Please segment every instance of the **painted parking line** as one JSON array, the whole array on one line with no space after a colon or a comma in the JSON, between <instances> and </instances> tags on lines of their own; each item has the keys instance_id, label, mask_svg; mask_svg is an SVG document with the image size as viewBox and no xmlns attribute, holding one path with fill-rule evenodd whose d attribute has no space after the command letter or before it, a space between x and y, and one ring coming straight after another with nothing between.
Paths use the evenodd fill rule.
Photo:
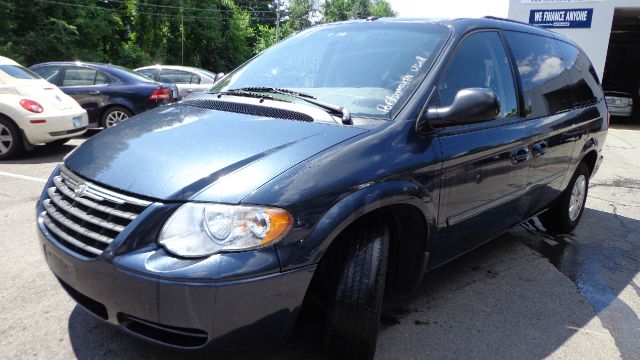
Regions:
<instances>
[{"instance_id":1,"label":"painted parking line","mask_svg":"<svg viewBox=\"0 0 640 360\"><path fill-rule=\"evenodd\" d=\"M33 181L42 183L46 183L48 181L45 179L39 178L18 174L16 174L8 172L0 171L0 176L3 176L16 178L20 179Z\"/></svg>"}]
</instances>

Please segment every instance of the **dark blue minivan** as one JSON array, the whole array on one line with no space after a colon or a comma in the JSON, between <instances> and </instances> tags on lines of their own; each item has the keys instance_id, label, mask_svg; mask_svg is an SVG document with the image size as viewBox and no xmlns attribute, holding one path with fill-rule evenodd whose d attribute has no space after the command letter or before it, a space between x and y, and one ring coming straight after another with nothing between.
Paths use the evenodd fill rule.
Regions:
<instances>
[{"instance_id":1,"label":"dark blue minivan","mask_svg":"<svg viewBox=\"0 0 640 360\"><path fill-rule=\"evenodd\" d=\"M89 312L135 336L176 348L225 350L286 342L291 334L301 309L313 302L324 311L324 348L332 359L372 359L382 304L390 298L411 292L427 272L479 246L535 215L552 232L567 233L576 227L583 212L589 181L600 165L608 124L608 113L598 77L584 52L568 39L549 31L501 19L463 19L439 22L372 18L365 20L322 25L297 33L242 65L205 93L134 117L87 140L63 161L52 174L36 207L39 235L48 265L70 296Z\"/></svg>"}]
</instances>

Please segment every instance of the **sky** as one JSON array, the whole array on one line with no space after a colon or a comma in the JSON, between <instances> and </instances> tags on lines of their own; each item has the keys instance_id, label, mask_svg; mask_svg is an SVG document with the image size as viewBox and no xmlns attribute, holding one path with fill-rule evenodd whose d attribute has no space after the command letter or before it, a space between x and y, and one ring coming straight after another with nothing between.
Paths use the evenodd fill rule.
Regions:
<instances>
[{"instance_id":1,"label":"sky","mask_svg":"<svg viewBox=\"0 0 640 360\"><path fill-rule=\"evenodd\" d=\"M388 0L392 7L399 13L398 17L417 17L440 18L482 17L488 15L507 18L508 12L509 0Z\"/></svg>"}]
</instances>

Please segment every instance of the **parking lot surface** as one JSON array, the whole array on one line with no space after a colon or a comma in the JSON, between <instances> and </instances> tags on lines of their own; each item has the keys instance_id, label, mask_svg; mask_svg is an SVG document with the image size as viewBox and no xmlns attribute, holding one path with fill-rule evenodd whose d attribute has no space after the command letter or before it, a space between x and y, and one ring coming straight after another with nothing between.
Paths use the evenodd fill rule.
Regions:
<instances>
[{"instance_id":1,"label":"parking lot surface","mask_svg":"<svg viewBox=\"0 0 640 360\"><path fill-rule=\"evenodd\" d=\"M398 307L384 312L376 359L539 359L640 359L640 165L640 127L620 127L610 129L604 150L605 160L597 175L592 179L586 209L580 224L572 235L555 236L546 232L535 218L484 246L427 275L415 296ZM173 352L134 339L86 314L65 294L47 268L35 235L34 207L47 177L64 155L84 140L76 139L59 149L41 147L19 159L0 163L0 263L3 267L0 277L0 359L34 358L59 359L167 359L179 357L193 358L206 356ZM228 359L305 359L317 357L318 348L317 333L302 326L291 345L283 349L235 354Z\"/></svg>"}]
</instances>

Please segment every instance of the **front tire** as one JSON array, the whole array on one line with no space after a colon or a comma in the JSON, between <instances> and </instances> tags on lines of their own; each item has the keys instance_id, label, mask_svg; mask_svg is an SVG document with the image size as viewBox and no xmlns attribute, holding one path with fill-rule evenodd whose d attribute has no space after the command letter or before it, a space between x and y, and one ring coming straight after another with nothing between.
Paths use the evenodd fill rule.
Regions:
<instances>
[{"instance_id":1,"label":"front tire","mask_svg":"<svg viewBox=\"0 0 640 360\"><path fill-rule=\"evenodd\" d=\"M101 120L101 124L103 128L107 128L112 127L128 119L133 114L129 110L119 106L115 106L107 109L103 114Z\"/></svg>"},{"instance_id":2,"label":"front tire","mask_svg":"<svg viewBox=\"0 0 640 360\"><path fill-rule=\"evenodd\" d=\"M343 244L338 244L331 255L336 262L332 262L334 273L329 292L327 315L327 323L325 331L325 350L331 359L344 359L357 360L372 359L375 353L379 320L381 312L384 291L389 243L389 230L379 219L371 221L361 221L353 225L338 241L343 241Z\"/></svg>"},{"instance_id":3,"label":"front tire","mask_svg":"<svg viewBox=\"0 0 640 360\"><path fill-rule=\"evenodd\" d=\"M539 216L541 223L549 230L558 233L570 233L578 224L584 211L584 206L587 198L590 172L588 168L584 163L580 163L577 168L567 188L560 197L559 201L551 208Z\"/></svg>"},{"instance_id":4,"label":"front tire","mask_svg":"<svg viewBox=\"0 0 640 360\"><path fill-rule=\"evenodd\" d=\"M2 117L0 117L0 160L4 160L12 158L20 154L25 150L22 142L22 138L19 130L12 121Z\"/></svg>"}]
</instances>

